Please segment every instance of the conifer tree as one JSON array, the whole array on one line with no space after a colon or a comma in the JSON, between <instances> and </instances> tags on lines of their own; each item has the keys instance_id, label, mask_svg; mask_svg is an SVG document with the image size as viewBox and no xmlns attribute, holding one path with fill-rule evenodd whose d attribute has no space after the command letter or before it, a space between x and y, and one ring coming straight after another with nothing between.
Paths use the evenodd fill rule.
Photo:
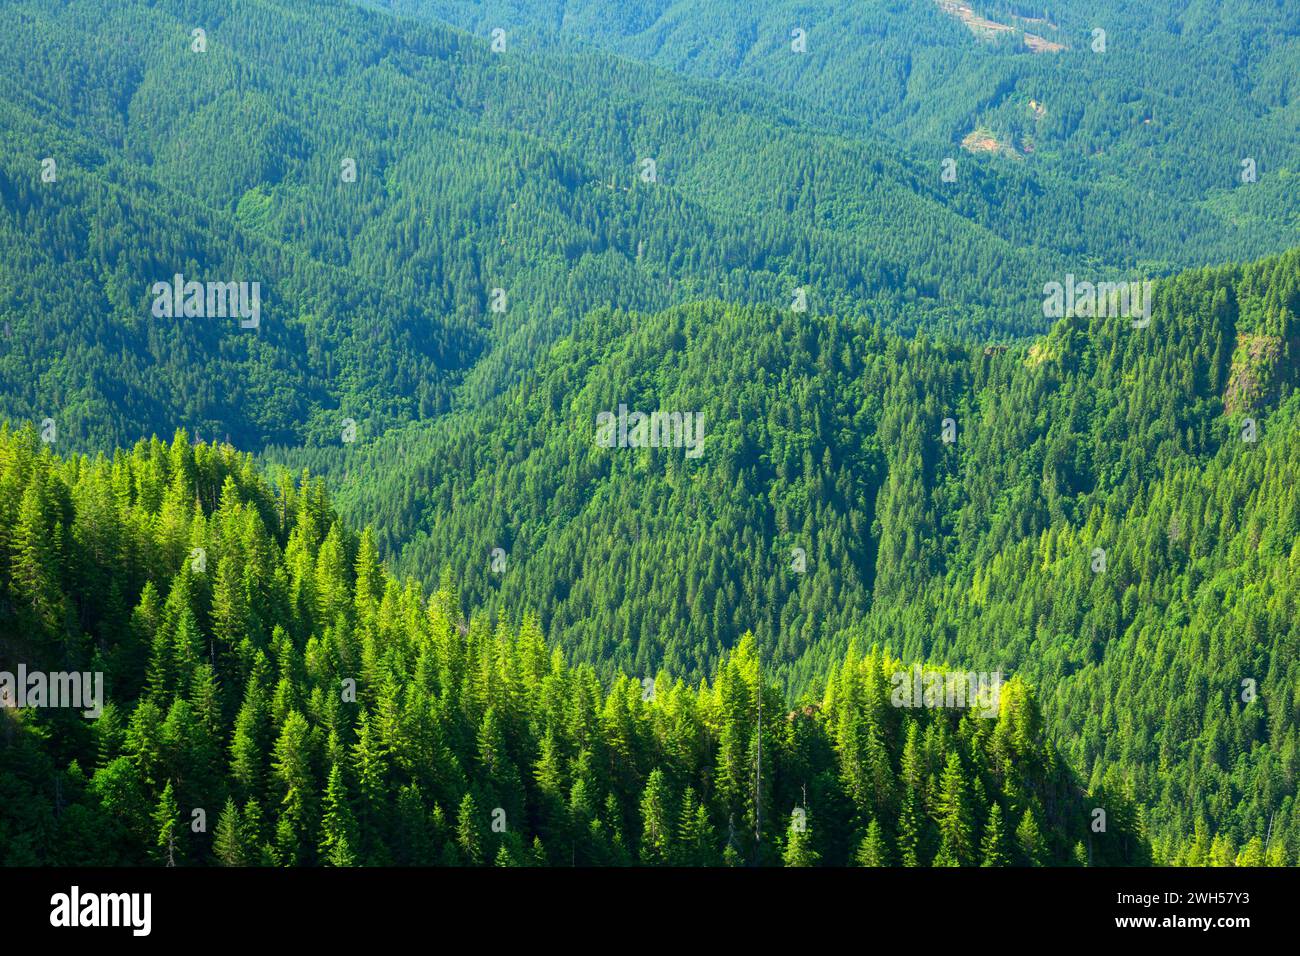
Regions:
<instances>
[{"instance_id":1,"label":"conifer tree","mask_svg":"<svg viewBox=\"0 0 1300 956\"><path fill-rule=\"evenodd\" d=\"M921 823L921 815L915 790L909 789L904 799L899 821L897 839L898 857L900 865L904 867L918 867L922 865L920 857Z\"/></svg>"},{"instance_id":2,"label":"conifer tree","mask_svg":"<svg viewBox=\"0 0 1300 956\"><path fill-rule=\"evenodd\" d=\"M981 842L981 866L990 867L1006 866L1008 862L1003 849L1005 841L1001 808L995 800L990 809L988 821Z\"/></svg>"},{"instance_id":3,"label":"conifer tree","mask_svg":"<svg viewBox=\"0 0 1300 956\"><path fill-rule=\"evenodd\" d=\"M955 751L949 754L940 783L939 794L936 803L936 812L941 841L940 857L944 865L965 866L972 860L972 827L960 759Z\"/></svg>"},{"instance_id":4,"label":"conifer tree","mask_svg":"<svg viewBox=\"0 0 1300 956\"><path fill-rule=\"evenodd\" d=\"M817 865L820 856L812 845L811 828L807 821L807 812L803 814L792 814L787 832L785 849L783 855L784 865L788 867L809 867Z\"/></svg>"},{"instance_id":5,"label":"conifer tree","mask_svg":"<svg viewBox=\"0 0 1300 956\"><path fill-rule=\"evenodd\" d=\"M321 836L319 847L319 854L322 861L331 866L342 867L355 865L354 848L357 844L356 825L349 803L340 767L335 763L331 768L324 797Z\"/></svg>"},{"instance_id":6,"label":"conifer tree","mask_svg":"<svg viewBox=\"0 0 1300 956\"><path fill-rule=\"evenodd\" d=\"M1016 840L1019 850L1022 863L1029 866L1042 866L1047 864L1047 848L1032 808L1027 808L1016 830Z\"/></svg>"},{"instance_id":7,"label":"conifer tree","mask_svg":"<svg viewBox=\"0 0 1300 956\"><path fill-rule=\"evenodd\" d=\"M289 713L280 736L274 747L273 769L280 792L281 815L277 823L276 836L277 849L285 865L295 865L303 861L303 843L311 829L311 816L315 800L310 748L310 728L305 718L295 709Z\"/></svg>"},{"instance_id":8,"label":"conifer tree","mask_svg":"<svg viewBox=\"0 0 1300 956\"><path fill-rule=\"evenodd\" d=\"M888 849L880 823L877 819L872 819L868 827L867 832L860 843L856 855L856 861L860 867L886 867L890 865Z\"/></svg>"},{"instance_id":9,"label":"conifer tree","mask_svg":"<svg viewBox=\"0 0 1300 956\"><path fill-rule=\"evenodd\" d=\"M681 865L694 866L704 866L713 865L715 861L714 834L707 807L698 801L693 787L687 787L683 797L678 833L678 861Z\"/></svg>"},{"instance_id":10,"label":"conifer tree","mask_svg":"<svg viewBox=\"0 0 1300 956\"><path fill-rule=\"evenodd\" d=\"M671 826L667 790L662 770L657 769L651 772L641 799L642 832L640 853L642 862L648 864L662 864L668 861L671 850Z\"/></svg>"},{"instance_id":11,"label":"conifer tree","mask_svg":"<svg viewBox=\"0 0 1300 956\"><path fill-rule=\"evenodd\" d=\"M39 477L35 477L23 493L18 510L17 523L12 533L12 556L10 560L11 586L19 604L31 625L49 641L56 637L60 623L62 598L57 581L57 557L52 547L51 536L43 514Z\"/></svg>"},{"instance_id":12,"label":"conifer tree","mask_svg":"<svg viewBox=\"0 0 1300 956\"><path fill-rule=\"evenodd\" d=\"M217 821L214 831L213 854L223 866L236 867L248 865L249 859L239 812L233 798L229 797Z\"/></svg>"},{"instance_id":13,"label":"conifer tree","mask_svg":"<svg viewBox=\"0 0 1300 956\"><path fill-rule=\"evenodd\" d=\"M159 858L169 867L174 867L177 863L180 830L179 809L170 779L163 790L154 813L153 818L157 834L155 844L159 852Z\"/></svg>"},{"instance_id":14,"label":"conifer tree","mask_svg":"<svg viewBox=\"0 0 1300 956\"><path fill-rule=\"evenodd\" d=\"M460 805L457 816L456 843L460 852L460 858L465 865L480 866L484 863L486 838L484 825L477 802L472 793L467 792Z\"/></svg>"}]
</instances>

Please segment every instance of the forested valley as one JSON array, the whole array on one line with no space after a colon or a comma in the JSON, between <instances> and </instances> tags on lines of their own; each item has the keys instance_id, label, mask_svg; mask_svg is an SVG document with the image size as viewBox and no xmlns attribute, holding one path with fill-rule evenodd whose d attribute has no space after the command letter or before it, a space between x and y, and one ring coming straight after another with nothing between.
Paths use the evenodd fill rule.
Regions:
<instances>
[{"instance_id":1,"label":"forested valley","mask_svg":"<svg viewBox=\"0 0 1300 956\"><path fill-rule=\"evenodd\" d=\"M626 330L613 346L561 342L530 379L473 415L403 431L366 447L290 456L296 466L338 476L339 497L373 526L400 567L429 581L447 567L459 569L468 607L534 609L572 659L592 662L605 673L708 675L747 630L792 698L815 685L853 639L913 659L1021 674L1039 689L1049 725L1074 765L1092 784L1135 787L1154 801L1150 832L1174 853L1199 833L1230 832L1237 843L1295 831L1300 573L1297 349L1300 345L1300 252L1247 266L1189 272L1159 286L1150 327L1114 318L1063 319L1047 336L1012 348L961 346L785 312L701 304L652 317L594 314L591 328ZM702 456L651 448L611 453L593 441L595 415L624 401L632 408L699 409L708 430Z\"/></svg>"},{"instance_id":2,"label":"forested valley","mask_svg":"<svg viewBox=\"0 0 1300 956\"><path fill-rule=\"evenodd\" d=\"M432 596L384 571L371 533L355 534L336 515L320 482L266 484L251 458L225 447L153 440L108 458L60 460L30 429L0 432L2 607L7 647L35 668L103 671L110 701L94 722L69 712L0 711L0 864L426 865L839 864L926 866L1139 863L1150 857L1134 805L1121 794L1085 793L1050 743L1032 690L1014 678L1002 688L995 717L978 710L890 706L890 682L899 662L853 649L832 669L816 703L789 709L750 637L741 641L707 682L692 685L664 671L644 681L623 676L603 685L591 666L568 667L531 618L462 617L455 583L447 576ZM1108 814L1104 834L1087 827L1098 809Z\"/></svg>"},{"instance_id":3,"label":"forested valley","mask_svg":"<svg viewBox=\"0 0 1300 956\"><path fill-rule=\"evenodd\" d=\"M0 865L1045 866L1300 865L1300 95L1300 28L1282 4L1089 1L1056 11L1018 2L694 3L222 0L6 0L0 20L0 669L103 674L104 711L0 707ZM1047 283L1150 281L1149 322L1088 310L1049 315ZM156 283L257 283L261 320L156 308ZM896 680L914 669L951 683L977 673L1002 680L995 706L899 706ZM689 449L604 443L602 415L689 414L701 441Z\"/></svg>"}]
</instances>

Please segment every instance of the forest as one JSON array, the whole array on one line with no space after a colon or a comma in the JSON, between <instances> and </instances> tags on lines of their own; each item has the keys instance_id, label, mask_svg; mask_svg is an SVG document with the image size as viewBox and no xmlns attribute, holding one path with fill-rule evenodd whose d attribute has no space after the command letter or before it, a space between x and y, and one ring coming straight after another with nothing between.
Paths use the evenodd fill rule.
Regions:
<instances>
[{"instance_id":1,"label":"forest","mask_svg":"<svg viewBox=\"0 0 1300 956\"><path fill-rule=\"evenodd\" d=\"M141 865L1255 866L1300 864L1300 77L1300 26L1282 3L1094 0L1058 8L1018 2L651 0L313 0L5 0L0 39L0 675L101 672L108 700L95 720L72 708L0 708L0 864ZM1006 678L996 708L897 706L890 687L914 666L958 682L974 672ZM1150 321L1050 312L1047 291L1074 279L1149 284ZM695 425L687 448L607 440L599 426L620 409ZM257 289L257 310L156 307L176 276L209 291Z\"/></svg>"},{"instance_id":2,"label":"forest","mask_svg":"<svg viewBox=\"0 0 1300 956\"><path fill-rule=\"evenodd\" d=\"M1183 128L1169 146L1147 143L1127 167L1009 162L960 150L973 115L922 141L900 143L855 119L833 120L798 97L669 71L593 49L513 42L494 54L488 38L335 0L244 0L235 16L222 0L14 2L0 26L0 203L1 410L12 419L57 418L64 441L81 451L105 450L180 428L257 452L268 445L333 446L346 418L367 423L361 438L495 397L594 308L652 311L704 300L785 308L802 288L812 311L899 330L1000 340L1046 329L1039 290L1067 273L1144 280L1205 263L1250 259L1297 244L1295 123L1259 123L1258 182L1241 184L1236 146L1213 162L1151 163L1149 156L1190 153L1203 131ZM235 334L222 323L177 323L151 315L149 289L179 273L205 281L260 281L265 319L255 334ZM1289 90L1274 76L1288 49L1269 17L1259 14L1259 49L1275 51L1250 110L1284 115ZM929 26L978 57L999 59L937 13ZM1186 166L1197 181L1153 189L1159 171ZM1089 104L1102 96L1081 73L1069 96ZM1209 107L1197 115L1221 125L1234 111ZM1247 148L1255 134L1230 128L1223 134ZM946 157L956 157L955 180L941 178Z\"/></svg>"},{"instance_id":3,"label":"forest","mask_svg":"<svg viewBox=\"0 0 1300 956\"><path fill-rule=\"evenodd\" d=\"M571 658L613 673L652 674L660 665L699 680L749 631L792 700L816 685L854 638L905 658L1020 674L1038 689L1058 744L1090 783L1136 787L1152 801L1151 836L1172 858L1204 832L1228 832L1237 844L1296 832L1300 542L1297 357L1300 346L1300 252L1246 266L1199 270L1159 284L1149 328L1114 318L1062 319L1047 336L1003 350L857 328L833 318L702 303L653 316L596 313L588 336L562 343L538 363L536 375L479 411L337 451L268 457L335 478L343 508L371 526L398 567L427 581L456 568L468 607L533 609ZM653 449L604 450L594 441L593 415L616 404L699 410L710 424L699 459ZM943 420L954 421L955 442L943 441ZM597 330L625 330L608 346Z\"/></svg>"},{"instance_id":4,"label":"forest","mask_svg":"<svg viewBox=\"0 0 1300 956\"><path fill-rule=\"evenodd\" d=\"M142 442L111 457L61 459L29 428L0 431L1 630L7 651L46 670L100 670L108 677L108 702L96 721L66 710L0 710L0 865L165 865L763 865L962 866L1139 864L1150 858L1139 811L1125 794L1083 790L1051 743L1032 689L1014 678L1002 686L994 716L972 707L894 707L890 683L899 661L854 647L831 669L815 703L789 708L749 636L742 639L707 681L691 684L667 672L602 682L590 666L568 667L531 617L464 616L450 575L427 600L418 585L386 573L369 530L356 534L336 515L320 480L267 484L250 455L187 440Z\"/></svg>"}]
</instances>

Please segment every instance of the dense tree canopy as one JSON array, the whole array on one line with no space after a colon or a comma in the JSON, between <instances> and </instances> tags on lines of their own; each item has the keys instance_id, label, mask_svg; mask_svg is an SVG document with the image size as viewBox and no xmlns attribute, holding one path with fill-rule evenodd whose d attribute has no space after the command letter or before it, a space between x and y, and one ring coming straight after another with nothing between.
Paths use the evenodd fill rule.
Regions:
<instances>
[{"instance_id":1,"label":"dense tree canopy","mask_svg":"<svg viewBox=\"0 0 1300 956\"><path fill-rule=\"evenodd\" d=\"M817 684L854 634L904 657L1023 674L1041 689L1051 726L1083 774L1149 794L1157 837L1176 842L1204 821L1241 843L1294 830L1298 548L1297 350L1300 346L1300 252L1249 266L1189 272L1159 285L1149 328L1118 318L1067 318L1043 338L1007 349L898 338L879 329L790 312L702 303L653 316L602 313L540 360L535 375L484 408L360 447L282 457L338 478L344 509L371 524L400 567L429 581L446 565L459 569L467 607L534 608L572 660L646 676L661 666L694 679L708 676L744 633L752 630L770 667L794 696ZM696 410L705 422L704 454L694 460L678 449L607 449L594 442L596 413L621 403L633 409ZM944 419L952 419L956 441L944 443Z\"/></svg>"},{"instance_id":2,"label":"dense tree canopy","mask_svg":"<svg viewBox=\"0 0 1300 956\"><path fill-rule=\"evenodd\" d=\"M535 618L462 617L450 578L430 597L384 570L369 531L356 535L339 520L316 480L270 486L254 473L252 459L223 446L149 442L109 459L57 459L32 431L0 431L0 485L10 491L0 517L0 665L105 671L108 698L97 721L63 709L0 710L0 856L2 864L454 864L756 864L976 865L1144 862L1150 853L1130 797L1081 789L1049 740L1032 690L1015 678L1002 686L994 707L896 707L892 677L903 664L879 653L851 650L830 672L816 702L789 709L749 637L722 660L711 681L692 686L666 672L602 684L591 666L570 667L547 644ZM1098 808L1110 818L1103 833L1088 825Z\"/></svg>"},{"instance_id":3,"label":"dense tree canopy","mask_svg":"<svg viewBox=\"0 0 1300 956\"><path fill-rule=\"evenodd\" d=\"M0 668L103 671L110 700L97 721L64 710L0 710L0 863L926 865L1287 863L1300 861L1300 224L1297 26L1282 3L1087 0L1057 11L1013 0L813 2L546 0L240 0L14 0L0 20L0 440ZM893 705L891 680L909 667L1007 676L997 715ZM1156 278L1151 322L1044 310L1045 283ZM153 288L172 279L258 284L261 320L155 307ZM624 447L598 438L602 414L688 414L701 429L698 447Z\"/></svg>"}]
</instances>

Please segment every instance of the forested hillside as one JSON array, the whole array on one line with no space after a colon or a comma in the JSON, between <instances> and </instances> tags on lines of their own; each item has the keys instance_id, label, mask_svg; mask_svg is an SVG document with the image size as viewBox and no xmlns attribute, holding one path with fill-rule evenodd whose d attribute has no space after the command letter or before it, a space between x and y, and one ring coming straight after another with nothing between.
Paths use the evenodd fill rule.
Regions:
<instances>
[{"instance_id":1,"label":"forested hillside","mask_svg":"<svg viewBox=\"0 0 1300 956\"><path fill-rule=\"evenodd\" d=\"M0 244L1 410L15 417L56 420L68 447L104 449L182 426L247 447L335 443L345 418L367 423L361 438L497 394L594 307L652 310L704 299L785 307L802 291L811 310L903 329L1002 335L1044 328L1039 289L1071 268L1133 278L1295 243L1294 190L1280 187L1287 136L1260 129L1280 156L1258 149L1262 180L1206 205L1184 202L1183 189L1151 190L1147 168L1104 177L1089 168L1042 183L1030 167L962 156L954 182L943 181L940 162L953 151L904 149L852 118L830 121L795 97L688 78L597 52L544 48L519 36L494 53L491 39L334 1L255 0L114 4L83 0L62 5L11 1L0 24ZM179 274L196 281L259 281L264 304L257 330L219 319L183 323L150 314L151 286ZM1277 109L1291 102L1279 86Z\"/></svg>"},{"instance_id":2,"label":"forested hillside","mask_svg":"<svg viewBox=\"0 0 1300 956\"><path fill-rule=\"evenodd\" d=\"M665 672L601 684L591 666L567 667L530 616L518 624L477 614L466 623L448 578L432 597L384 572L369 531L358 536L338 519L319 483L269 485L257 476L252 458L223 447L151 441L109 458L59 460L30 428L16 434L3 427L0 441L0 664L106 671L107 703L97 721L59 710L0 710L0 864L428 864L473 865L760 864L963 865L1136 864L1150 858L1136 810L1122 795L1082 792L1048 740L1033 693L1017 679L1002 685L996 709L891 706L891 677L902 665L877 653L851 652L830 672L818 705L789 710L750 639L740 642L708 683L692 686ZM1105 812L1103 833L1089 826Z\"/></svg>"},{"instance_id":3,"label":"forested hillside","mask_svg":"<svg viewBox=\"0 0 1300 956\"><path fill-rule=\"evenodd\" d=\"M856 632L910 660L931 658L1024 674L1042 690L1050 727L1093 782L1141 781L1143 792L1162 795L1156 835L1176 842L1205 822L1239 841L1296 831L1298 561L1297 355L1300 344L1300 251L1253 265L1188 273L1159 285L1150 327L1115 318L1063 320L1043 339L1006 349L951 345L794 313L701 304L647 317L601 313L539 361L535 376L477 412L394 434L376 444L288 458L337 479L346 508L379 528L379 542L404 568L430 581L443 566L462 572L468 607L535 608L574 659L645 674L659 668L705 677L747 630L793 694L815 684ZM595 443L595 415L620 403L636 409L695 410L707 431L699 459L674 449L605 449ZM956 441L942 440L951 417Z\"/></svg>"},{"instance_id":4,"label":"forested hillside","mask_svg":"<svg viewBox=\"0 0 1300 956\"><path fill-rule=\"evenodd\" d=\"M1247 238L1246 219L1298 227L1294 179L1300 171L1300 22L1288 4L1263 0L1211 3L1176 0L1075 0L1062 4L991 0L784 0L755 3L745 0L655 0L634 4L611 0L375 0L371 5L445 20L484 35L498 28L548 46L604 49L686 75L707 77L797 101L810 122L853 124L893 138L919 157L982 155L996 160L999 176L1018 165L1041 199L1074 192L1088 182L1090 202L1113 191L1127 196L1130 224L1147 220L1136 204L1154 199L1161 219L1183 204L1206 213L1189 232L1144 227L1140 244L1186 264L1259 256L1264 231ZM1257 189L1238 190L1244 158L1254 159ZM1217 218L1244 242L1200 231ZM1008 229L1025 228L1023 214L1005 219Z\"/></svg>"},{"instance_id":5,"label":"forested hillside","mask_svg":"<svg viewBox=\"0 0 1300 956\"><path fill-rule=\"evenodd\" d=\"M4 120L0 137L0 239L6 252L0 303L6 346L0 369L0 398L9 414L59 420L66 443L101 449L182 425L245 445L332 442L346 416L377 428L444 412L453 387L475 369L470 395L489 395L587 309L603 304L652 309L702 296L782 303L806 286L812 307L980 328L1022 326L1031 321L1036 256L945 207L928 175L881 147L807 131L782 108L600 57L495 56L485 42L445 27L403 23L339 3L249 2L234 16L226 3L13 3L0 26ZM261 282L264 320L255 331L214 320L180 323L150 314L150 287L179 273L193 280ZM760 179L779 192L749 190Z\"/></svg>"},{"instance_id":6,"label":"forested hillside","mask_svg":"<svg viewBox=\"0 0 1300 956\"><path fill-rule=\"evenodd\" d=\"M0 710L0 863L235 863L1288 864L1300 863L1300 61L1300 25L1286 3L1088 0L1052 10L1017 2L463 0L0 0L0 424L0 586L0 665L105 671L110 705L96 722L59 711ZM890 706L891 675L910 666L1007 676L998 716ZM1150 322L1047 307L1050 283L1155 280ZM690 422L698 442L627 443L627 411ZM226 310L226 285L257 288L256 320Z\"/></svg>"}]
</instances>

